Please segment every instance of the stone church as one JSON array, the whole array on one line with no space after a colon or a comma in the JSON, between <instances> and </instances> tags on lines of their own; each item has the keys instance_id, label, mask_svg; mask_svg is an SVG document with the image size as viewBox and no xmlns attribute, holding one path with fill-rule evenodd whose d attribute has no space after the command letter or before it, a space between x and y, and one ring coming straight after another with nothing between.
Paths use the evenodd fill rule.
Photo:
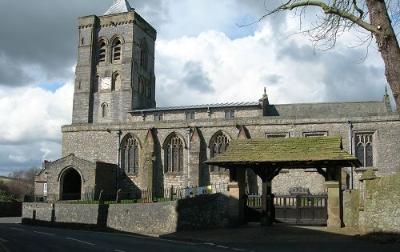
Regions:
<instances>
[{"instance_id":1,"label":"stone church","mask_svg":"<svg viewBox=\"0 0 400 252\"><path fill-rule=\"evenodd\" d=\"M341 136L343 149L356 156L364 167L355 169L348 168L342 173L343 187L353 188L358 186L358 177L368 168L373 168L380 175L392 173L400 169L400 116L392 110L389 97L386 93L381 101L333 103L287 104L270 104L265 91L261 99L246 103L232 102L220 104L156 107L156 79L154 70L156 30L134 10L126 0L117 0L103 16L92 15L79 18L79 31L78 54L75 79L72 125L62 126L62 158L52 162L45 161L43 169L36 178L36 195L46 197L49 201L76 199L97 198L100 194L113 195L118 190L132 197L142 190L149 190L154 195L162 197L166 188L181 188L227 184L230 178L228 171L220 167L205 165L205 161L225 151L233 139L260 138L280 138L330 136ZM320 194L325 192L324 177L314 169L282 170L272 183L272 191L277 194L288 194L300 188L310 194ZM246 190L248 194L260 194L259 178L249 170L246 175Z\"/></svg>"}]
</instances>

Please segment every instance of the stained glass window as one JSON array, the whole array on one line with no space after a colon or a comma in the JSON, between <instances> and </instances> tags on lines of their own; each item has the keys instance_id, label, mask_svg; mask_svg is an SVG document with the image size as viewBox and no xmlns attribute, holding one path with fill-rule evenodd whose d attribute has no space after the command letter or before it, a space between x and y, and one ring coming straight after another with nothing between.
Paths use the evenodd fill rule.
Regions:
<instances>
[{"instance_id":1,"label":"stained glass window","mask_svg":"<svg viewBox=\"0 0 400 252\"><path fill-rule=\"evenodd\" d=\"M139 169L139 145L137 140L131 136L127 136L123 143L122 152L122 157L121 155L122 161L122 167L126 172L128 174L134 174L138 173Z\"/></svg>"},{"instance_id":2,"label":"stained glass window","mask_svg":"<svg viewBox=\"0 0 400 252\"><path fill-rule=\"evenodd\" d=\"M169 139L165 147L165 153L166 151L165 158L165 172L182 172L183 170L183 143L182 139L178 136L174 134Z\"/></svg>"},{"instance_id":3,"label":"stained glass window","mask_svg":"<svg viewBox=\"0 0 400 252\"><path fill-rule=\"evenodd\" d=\"M371 133L360 133L355 135L355 154L361 163L363 167L372 167L373 165L373 134Z\"/></svg>"}]
</instances>

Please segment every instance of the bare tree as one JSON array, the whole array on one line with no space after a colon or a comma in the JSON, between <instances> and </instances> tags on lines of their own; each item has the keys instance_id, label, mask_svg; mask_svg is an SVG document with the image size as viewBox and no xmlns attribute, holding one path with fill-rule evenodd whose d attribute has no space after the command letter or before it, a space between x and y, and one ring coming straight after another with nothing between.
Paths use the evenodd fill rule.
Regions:
<instances>
[{"instance_id":1,"label":"bare tree","mask_svg":"<svg viewBox=\"0 0 400 252\"><path fill-rule=\"evenodd\" d=\"M375 38L379 51L384 61L386 78L393 93L396 105L398 111L400 111L400 50L394 27L400 19L400 4L398 0L305 0L286 0L281 4L272 10L267 12L260 20L270 15L284 11L294 11L299 15L300 19L305 15L307 9L312 8L316 8L322 11L323 15L318 16L318 20L306 31L311 37L314 42L322 42L329 48L335 45L337 37L344 32L354 28L359 28L370 35L371 38ZM390 19L393 18L394 22Z\"/></svg>"},{"instance_id":2,"label":"bare tree","mask_svg":"<svg viewBox=\"0 0 400 252\"><path fill-rule=\"evenodd\" d=\"M9 176L9 177L13 179L13 180L7 183L8 191L18 199L23 200L25 196L32 196L34 192L34 184L35 176L39 170L38 168L31 168L27 170L21 170L12 172Z\"/></svg>"}]
</instances>

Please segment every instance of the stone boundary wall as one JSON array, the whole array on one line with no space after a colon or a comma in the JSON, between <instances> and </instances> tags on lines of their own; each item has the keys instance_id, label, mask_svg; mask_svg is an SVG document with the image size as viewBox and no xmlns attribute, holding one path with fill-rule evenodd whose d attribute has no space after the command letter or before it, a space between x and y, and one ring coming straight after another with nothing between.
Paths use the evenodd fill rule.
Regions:
<instances>
[{"instance_id":1,"label":"stone boundary wall","mask_svg":"<svg viewBox=\"0 0 400 252\"><path fill-rule=\"evenodd\" d=\"M359 190L347 190L343 192L343 222L345 227L358 227L359 223L359 208L360 194Z\"/></svg>"},{"instance_id":2,"label":"stone boundary wall","mask_svg":"<svg viewBox=\"0 0 400 252\"><path fill-rule=\"evenodd\" d=\"M18 202L0 202L0 217L20 217L22 213L22 203Z\"/></svg>"},{"instance_id":3,"label":"stone boundary wall","mask_svg":"<svg viewBox=\"0 0 400 252\"><path fill-rule=\"evenodd\" d=\"M397 174L364 181L365 186L363 210L360 213L359 225L360 229L363 233L377 232L400 233L400 173Z\"/></svg>"},{"instance_id":4,"label":"stone boundary wall","mask_svg":"<svg viewBox=\"0 0 400 252\"><path fill-rule=\"evenodd\" d=\"M193 198L169 202L141 204L120 204L100 205L96 204L36 203L23 203L23 223L38 224L61 226L77 226L116 230L126 232L148 235L160 235L172 233L181 230L191 230L215 228L220 228L227 225L228 197L222 194L216 194L212 195L206 195Z\"/></svg>"}]
</instances>

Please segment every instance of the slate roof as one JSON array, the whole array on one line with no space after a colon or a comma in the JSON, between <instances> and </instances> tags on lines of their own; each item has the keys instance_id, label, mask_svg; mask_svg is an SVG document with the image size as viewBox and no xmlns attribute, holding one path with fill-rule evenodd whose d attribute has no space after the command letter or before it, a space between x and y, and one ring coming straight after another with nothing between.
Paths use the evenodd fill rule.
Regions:
<instances>
[{"instance_id":1,"label":"slate roof","mask_svg":"<svg viewBox=\"0 0 400 252\"><path fill-rule=\"evenodd\" d=\"M230 166L260 164L274 164L279 166L279 162L290 166L303 165L312 167L316 164L323 164L334 163L349 166L359 166L359 162L356 157L351 155L342 149L341 137L302 137L300 138L286 138L264 139L257 139L235 140L231 141L228 150L224 153L220 154L205 162L209 164L228 167Z\"/></svg>"},{"instance_id":2,"label":"slate roof","mask_svg":"<svg viewBox=\"0 0 400 252\"><path fill-rule=\"evenodd\" d=\"M110 15L114 14L123 13L135 10L132 8L127 0L114 0L114 4L103 14L106 15Z\"/></svg>"}]
</instances>

